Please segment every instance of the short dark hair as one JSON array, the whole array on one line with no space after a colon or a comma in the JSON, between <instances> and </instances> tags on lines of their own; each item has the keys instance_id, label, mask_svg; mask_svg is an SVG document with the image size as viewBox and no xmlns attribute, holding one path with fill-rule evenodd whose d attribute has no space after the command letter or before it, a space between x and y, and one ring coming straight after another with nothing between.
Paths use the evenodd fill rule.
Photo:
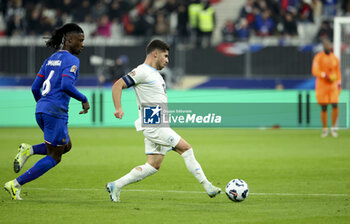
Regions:
<instances>
[{"instance_id":1,"label":"short dark hair","mask_svg":"<svg viewBox=\"0 0 350 224\"><path fill-rule=\"evenodd\" d=\"M154 40L153 40L147 45L146 52L147 55L157 49L163 51L169 51L170 49L170 47L166 42L156 39Z\"/></svg>"}]
</instances>

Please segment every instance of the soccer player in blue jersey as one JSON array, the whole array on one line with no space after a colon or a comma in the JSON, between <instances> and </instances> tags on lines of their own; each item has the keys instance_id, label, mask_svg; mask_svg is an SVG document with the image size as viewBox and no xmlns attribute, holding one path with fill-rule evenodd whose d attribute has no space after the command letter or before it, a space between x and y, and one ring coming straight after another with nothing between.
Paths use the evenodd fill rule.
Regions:
<instances>
[{"instance_id":1,"label":"soccer player in blue jersey","mask_svg":"<svg viewBox=\"0 0 350 224\"><path fill-rule=\"evenodd\" d=\"M77 25L73 23L69 23L57 28L53 33L51 37L46 43L46 47L51 47L55 49L55 53L45 60L32 86L32 92L37 103L36 108L36 120L44 135L44 143L32 146L23 142L19 147L18 152L14 160L14 170L17 174L21 169L29 157L34 154L47 155L40 160L31 168L17 178L6 183L4 189L9 192L13 200L22 200L20 196L21 186L39 177L58 164L61 160L62 154L66 153L71 149L72 145L68 132L68 107L71 97L82 102L82 106L83 110L78 113L83 114L87 113L90 107L87 97L81 93L75 88L75 84L78 78L80 60L75 56L81 52L84 46L84 34L82 29Z\"/></svg>"}]
</instances>

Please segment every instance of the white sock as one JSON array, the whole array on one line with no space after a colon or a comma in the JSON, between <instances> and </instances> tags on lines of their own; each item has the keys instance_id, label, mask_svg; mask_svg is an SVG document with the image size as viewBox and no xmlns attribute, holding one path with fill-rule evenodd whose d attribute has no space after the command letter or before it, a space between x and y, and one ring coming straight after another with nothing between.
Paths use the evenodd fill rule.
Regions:
<instances>
[{"instance_id":1,"label":"white sock","mask_svg":"<svg viewBox=\"0 0 350 224\"><path fill-rule=\"evenodd\" d=\"M32 155L34 154L33 149L31 146L29 150L31 156Z\"/></svg>"},{"instance_id":2,"label":"white sock","mask_svg":"<svg viewBox=\"0 0 350 224\"><path fill-rule=\"evenodd\" d=\"M19 187L22 186L18 183L17 179L15 179L13 180L14 184L15 187Z\"/></svg>"},{"instance_id":3,"label":"white sock","mask_svg":"<svg viewBox=\"0 0 350 224\"><path fill-rule=\"evenodd\" d=\"M200 165L196 159L195 158L192 147L191 149L190 149L186 151L181 155L184 159L186 165L188 169L191 173L203 186L206 190L209 187L210 183L207 179Z\"/></svg>"},{"instance_id":4,"label":"white sock","mask_svg":"<svg viewBox=\"0 0 350 224\"><path fill-rule=\"evenodd\" d=\"M129 173L115 181L114 182L115 185L119 188L121 188L129 184L134 183L140 181L145 178L157 172L158 170L153 167L148 163L144 163L146 164L139 166L132 169Z\"/></svg>"}]
</instances>

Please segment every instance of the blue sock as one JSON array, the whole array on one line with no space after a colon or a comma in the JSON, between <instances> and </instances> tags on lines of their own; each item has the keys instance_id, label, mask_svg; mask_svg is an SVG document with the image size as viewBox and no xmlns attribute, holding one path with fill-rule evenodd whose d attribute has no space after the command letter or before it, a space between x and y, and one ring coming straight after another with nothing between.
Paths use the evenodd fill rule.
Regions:
<instances>
[{"instance_id":1,"label":"blue sock","mask_svg":"<svg viewBox=\"0 0 350 224\"><path fill-rule=\"evenodd\" d=\"M50 156L46 156L40 160L31 168L17 178L18 183L21 185L36 179L45 173L52 168L57 164L55 160L51 157Z\"/></svg>"},{"instance_id":2,"label":"blue sock","mask_svg":"<svg viewBox=\"0 0 350 224\"><path fill-rule=\"evenodd\" d=\"M47 155L47 151L46 144L44 143L40 143L42 144L34 145L32 146L33 152L33 154Z\"/></svg>"}]
</instances>

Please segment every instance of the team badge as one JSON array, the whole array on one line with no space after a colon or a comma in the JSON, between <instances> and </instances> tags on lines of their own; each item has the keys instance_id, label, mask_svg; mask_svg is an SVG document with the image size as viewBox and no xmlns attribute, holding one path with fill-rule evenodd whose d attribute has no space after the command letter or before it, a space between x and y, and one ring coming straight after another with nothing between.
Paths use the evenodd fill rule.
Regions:
<instances>
[{"instance_id":1,"label":"team badge","mask_svg":"<svg viewBox=\"0 0 350 224\"><path fill-rule=\"evenodd\" d=\"M169 144L170 143L174 143L174 139L175 140L173 136L170 136L168 139Z\"/></svg>"},{"instance_id":2,"label":"team badge","mask_svg":"<svg viewBox=\"0 0 350 224\"><path fill-rule=\"evenodd\" d=\"M135 71L132 71L128 73L128 75L133 77L134 75L135 77L136 73Z\"/></svg>"},{"instance_id":3,"label":"team badge","mask_svg":"<svg viewBox=\"0 0 350 224\"><path fill-rule=\"evenodd\" d=\"M70 70L70 72L76 73L77 69L77 66L75 65L73 65Z\"/></svg>"}]
</instances>

